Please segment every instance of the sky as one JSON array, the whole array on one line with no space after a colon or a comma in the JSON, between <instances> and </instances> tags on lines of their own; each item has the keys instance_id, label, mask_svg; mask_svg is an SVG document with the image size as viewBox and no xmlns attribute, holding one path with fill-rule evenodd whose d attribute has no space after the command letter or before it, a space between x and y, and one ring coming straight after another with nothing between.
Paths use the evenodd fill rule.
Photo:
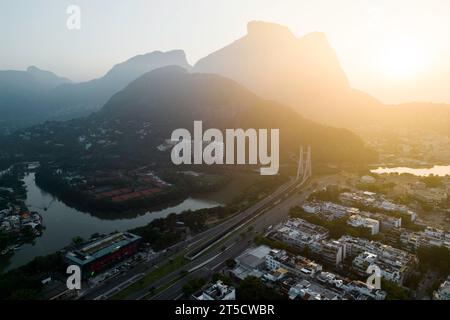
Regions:
<instances>
[{"instance_id":1,"label":"sky","mask_svg":"<svg viewBox=\"0 0 450 320\"><path fill-rule=\"evenodd\" d=\"M0 0L0 70L24 70L31 64L77 81L84 81L102 76L114 65L136 55L158 50L184 49L191 64L214 51L245 35L247 21L258 20L274 22L287 26L298 37L314 31L324 32L332 46L336 51L353 87L371 94L385 103L420 102L450 102L450 0L212 0ZM69 5L78 5L81 10L81 30L69 30L66 25L68 15L66 11Z\"/></svg>"}]
</instances>

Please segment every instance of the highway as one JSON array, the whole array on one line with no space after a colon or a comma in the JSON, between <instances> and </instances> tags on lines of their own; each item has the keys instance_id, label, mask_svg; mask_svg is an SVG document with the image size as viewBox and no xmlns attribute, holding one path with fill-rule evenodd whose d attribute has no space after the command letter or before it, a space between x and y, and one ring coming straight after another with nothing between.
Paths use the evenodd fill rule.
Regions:
<instances>
[{"instance_id":1,"label":"highway","mask_svg":"<svg viewBox=\"0 0 450 320\"><path fill-rule=\"evenodd\" d=\"M153 271L187 248L191 254L191 259L184 266L131 293L127 298L131 300L148 298L157 299L176 299L180 297L183 285L192 277L207 277L223 267L226 260L234 258L253 244L253 239L257 233L264 233L267 227L276 225L286 218L291 207L301 204L311 193L311 188L307 189L305 184L300 188L301 183L292 180L278 188L275 192L249 208L235 215L224 222L179 243L171 247L163 254L154 260L142 263L127 272L91 290L82 299L108 299L133 283L130 279L137 281L144 275ZM158 293L151 297L148 292L155 289ZM183 277L179 276L182 271L188 271L188 275ZM231 228L234 232L228 232L224 235L224 231ZM217 239L211 246L211 239ZM252 232L248 230L252 225ZM218 235L223 237L218 239Z\"/></svg>"},{"instance_id":2,"label":"highway","mask_svg":"<svg viewBox=\"0 0 450 320\"><path fill-rule=\"evenodd\" d=\"M142 263L129 270L124 274L120 275L108 280L96 287L86 291L80 299L92 300L95 299L108 299L116 293L123 289L124 285L128 283L129 279L143 273L147 274L153 271L159 266L171 261L169 259L175 256L187 248L196 248L209 241L223 231L228 229L234 226L243 220L248 218L254 213L270 203L271 199L278 197L284 193L287 189L292 188L293 181L289 181L276 189L276 191L264 199L245 210L236 214L225 221L202 232L184 240L172 246L155 259L148 261ZM146 294L150 288L146 288Z\"/></svg>"},{"instance_id":3,"label":"highway","mask_svg":"<svg viewBox=\"0 0 450 320\"><path fill-rule=\"evenodd\" d=\"M312 191L306 184L300 189L295 184L286 190L280 201L278 197L272 197L272 202L268 209L259 215L241 230L232 234L224 240L220 241L220 244L183 268L186 270L193 270L190 275L182 278L176 281L180 271L176 271L160 279L152 284L154 288L163 288L165 289L150 298L160 300L170 300L182 297L182 287L191 278L209 276L221 269L226 261L239 255L248 248L254 245L253 240L256 234L261 234L265 232L269 226L275 226L287 218L291 207L302 204ZM143 289L140 296L136 295L129 298L136 299L149 298L148 294ZM326 184L328 179L324 179L318 185L319 188ZM248 226L252 226L252 231L249 232ZM244 232L244 238L242 238L242 232ZM170 286L165 287L169 282ZM225 246L227 249L222 251Z\"/></svg>"},{"instance_id":4,"label":"highway","mask_svg":"<svg viewBox=\"0 0 450 320\"><path fill-rule=\"evenodd\" d=\"M226 261L234 258L253 245L253 240L256 234L261 234L265 232L269 226L274 226L278 224L288 217L290 208L300 204L309 196L309 192L304 192L300 194L293 192L288 197L253 220L240 231L236 232L221 242L219 246L198 258L194 261L188 264L184 269L189 269L194 270L190 275L179 280L167 288L151 298L161 300L170 300L179 298L182 292L182 288L187 281L193 277L202 277L209 276L221 269ZM163 286L168 281L172 281L178 272L174 272L152 284L156 288ZM142 296L133 296L133 298L144 298L145 294ZM248 231L248 226L252 226L252 232ZM245 232L243 239L241 232ZM228 248L222 252L223 247Z\"/></svg>"}]
</instances>

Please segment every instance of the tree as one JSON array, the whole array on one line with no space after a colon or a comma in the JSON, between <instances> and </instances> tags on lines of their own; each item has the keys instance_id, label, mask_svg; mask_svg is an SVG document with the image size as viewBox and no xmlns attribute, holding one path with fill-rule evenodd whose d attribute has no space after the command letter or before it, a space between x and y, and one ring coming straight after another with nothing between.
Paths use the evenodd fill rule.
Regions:
<instances>
[{"instance_id":1,"label":"tree","mask_svg":"<svg viewBox=\"0 0 450 320\"><path fill-rule=\"evenodd\" d=\"M252 300L281 300L282 296L273 289L266 286L260 279L256 277L250 276L243 280L238 287L236 292L236 296L237 300L245 300L243 301Z\"/></svg>"},{"instance_id":2,"label":"tree","mask_svg":"<svg viewBox=\"0 0 450 320\"><path fill-rule=\"evenodd\" d=\"M28 239L33 238L34 238L35 234L33 227L29 226L31 225L26 225L21 231L23 236Z\"/></svg>"},{"instance_id":3,"label":"tree","mask_svg":"<svg viewBox=\"0 0 450 320\"><path fill-rule=\"evenodd\" d=\"M183 286L182 290L185 295L186 296L190 296L200 289L205 285L206 281L202 278L192 278Z\"/></svg>"},{"instance_id":4,"label":"tree","mask_svg":"<svg viewBox=\"0 0 450 320\"><path fill-rule=\"evenodd\" d=\"M429 175L429 176L423 178L422 180L426 185L429 188L438 188L442 186L443 185L441 177L433 175Z\"/></svg>"},{"instance_id":5,"label":"tree","mask_svg":"<svg viewBox=\"0 0 450 320\"><path fill-rule=\"evenodd\" d=\"M23 301L28 300L37 300L39 292L37 290L25 289L20 289L18 290L13 292L13 293L11 296L11 300L19 300Z\"/></svg>"},{"instance_id":6,"label":"tree","mask_svg":"<svg viewBox=\"0 0 450 320\"><path fill-rule=\"evenodd\" d=\"M7 248L10 242L10 236L2 231L1 229L0 231L0 251L1 251Z\"/></svg>"},{"instance_id":7,"label":"tree","mask_svg":"<svg viewBox=\"0 0 450 320\"><path fill-rule=\"evenodd\" d=\"M385 291L387 294L386 300L405 300L409 299L409 293L407 289L400 286L392 282L385 280L382 279L381 287L383 291Z\"/></svg>"},{"instance_id":8,"label":"tree","mask_svg":"<svg viewBox=\"0 0 450 320\"><path fill-rule=\"evenodd\" d=\"M419 267L424 270L430 269L435 271L444 276L448 275L450 272L450 251L445 247L421 247L418 251L418 257L420 262Z\"/></svg>"},{"instance_id":9,"label":"tree","mask_svg":"<svg viewBox=\"0 0 450 320\"><path fill-rule=\"evenodd\" d=\"M236 266L236 264L235 260L231 259L227 259L225 263L227 267L227 268L232 269Z\"/></svg>"},{"instance_id":10,"label":"tree","mask_svg":"<svg viewBox=\"0 0 450 320\"><path fill-rule=\"evenodd\" d=\"M72 239L72 244L76 246L78 246L84 243L85 241L82 237L78 236L77 236L73 238Z\"/></svg>"},{"instance_id":11,"label":"tree","mask_svg":"<svg viewBox=\"0 0 450 320\"><path fill-rule=\"evenodd\" d=\"M214 273L212 277L212 281L215 283L219 282L217 281L221 281L226 285L231 285L232 283L231 279L227 276L221 273Z\"/></svg>"}]
</instances>

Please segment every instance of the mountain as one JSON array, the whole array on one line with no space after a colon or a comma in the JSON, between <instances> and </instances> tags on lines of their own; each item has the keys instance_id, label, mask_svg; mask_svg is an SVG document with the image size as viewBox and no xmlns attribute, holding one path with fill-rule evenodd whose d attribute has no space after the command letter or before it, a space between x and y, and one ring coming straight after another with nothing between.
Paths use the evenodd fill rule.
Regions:
<instances>
[{"instance_id":1,"label":"mountain","mask_svg":"<svg viewBox=\"0 0 450 320\"><path fill-rule=\"evenodd\" d=\"M333 162L340 161L366 161L370 159L372 154L365 148L363 142L355 135L349 131L320 125L304 118L290 108L278 103L262 99L241 85L234 81L218 75L195 73L190 73L185 69L173 66L155 70L144 75L132 83L125 89L112 97L96 116L103 121L141 121L148 122L153 136L158 144L169 138L173 130L179 128L188 128L192 133L193 121L202 119L204 130L211 128L217 128L223 131L228 128L257 128L280 129L280 144L281 156L287 158L297 154L300 144L312 146L316 159Z\"/></svg>"},{"instance_id":2,"label":"mountain","mask_svg":"<svg viewBox=\"0 0 450 320\"><path fill-rule=\"evenodd\" d=\"M11 138L7 149L14 153L22 153L26 157L36 159L37 155L77 166L84 162L92 166L110 167L140 165L151 163L170 164L170 153L160 151L157 147L170 138L173 130L184 127L192 133L194 120L203 120L203 129L216 128L223 131L228 128L280 129L280 158L282 163L297 158L300 144L312 146L314 160L329 163L345 162L364 163L375 159L374 153L366 147L360 138L348 130L332 128L307 120L290 108L278 103L262 99L241 85L234 81L218 75L193 73L175 65L154 70L140 77L112 97L100 111L88 117L69 121L49 122L17 133Z\"/></svg>"},{"instance_id":3,"label":"mountain","mask_svg":"<svg viewBox=\"0 0 450 320\"><path fill-rule=\"evenodd\" d=\"M13 71L15 70L0 71L0 88L4 89L6 88L20 90L25 90L29 92L40 92L53 89L60 85L72 82L66 78L60 77L49 71L42 70L34 66L29 66L26 71Z\"/></svg>"},{"instance_id":4,"label":"mountain","mask_svg":"<svg viewBox=\"0 0 450 320\"><path fill-rule=\"evenodd\" d=\"M290 106L304 116L318 122L362 132L374 130L385 130L394 131L398 130L415 131L421 128L447 133L450 126L450 106L424 103L407 104L396 106L385 105L372 96L352 88L334 50L330 45L325 35L317 32L298 38L290 32L288 28L272 23L253 21L247 25L247 35L198 61L193 70L197 72L220 74L244 85L263 98L278 101Z\"/></svg>"},{"instance_id":5,"label":"mountain","mask_svg":"<svg viewBox=\"0 0 450 320\"><path fill-rule=\"evenodd\" d=\"M0 135L4 129L13 129L30 125L45 119L44 115L49 111L49 102L47 98L49 91L60 85L71 82L70 80L58 76L51 72L42 70L33 66L24 71L0 71Z\"/></svg>"},{"instance_id":6,"label":"mountain","mask_svg":"<svg viewBox=\"0 0 450 320\"><path fill-rule=\"evenodd\" d=\"M300 38L295 37L287 28L276 24L257 21L248 23L247 35L240 39L200 60L194 67L194 71L220 74L230 78L244 85L262 97L275 100L291 106L306 117L329 124L350 127L349 124L355 124L354 120L369 109L373 112L380 104L377 100L363 93L352 89L345 73L340 65L337 55L323 33L312 33Z\"/></svg>"},{"instance_id":7,"label":"mountain","mask_svg":"<svg viewBox=\"0 0 450 320\"><path fill-rule=\"evenodd\" d=\"M114 93L118 92L131 82L143 74L156 68L171 65L178 65L188 69L190 68L183 51L179 50L165 52L158 51L134 57L113 67L106 75L101 78L81 83L73 83L48 71L41 70L36 67L30 67L25 71L0 71L0 134L4 131L9 131L28 126L48 120L71 119L87 115L100 109Z\"/></svg>"},{"instance_id":8,"label":"mountain","mask_svg":"<svg viewBox=\"0 0 450 320\"><path fill-rule=\"evenodd\" d=\"M31 75L35 81L36 81L42 85L47 89L49 90L58 87L59 85L72 83L72 81L66 78L58 76L55 74L49 71L42 70L38 68L35 66L31 66L27 68L27 73Z\"/></svg>"},{"instance_id":9,"label":"mountain","mask_svg":"<svg viewBox=\"0 0 450 320\"><path fill-rule=\"evenodd\" d=\"M63 119L72 118L85 115L98 110L105 104L112 95L126 87L129 83L145 73L157 68L170 65L177 65L189 69L190 67L186 59L185 53L179 49L174 51L164 52L156 51L154 52L136 56L122 63L116 65L101 78L86 82L81 83L64 85L57 88L52 92L50 97L55 110L51 117L54 119Z\"/></svg>"}]
</instances>

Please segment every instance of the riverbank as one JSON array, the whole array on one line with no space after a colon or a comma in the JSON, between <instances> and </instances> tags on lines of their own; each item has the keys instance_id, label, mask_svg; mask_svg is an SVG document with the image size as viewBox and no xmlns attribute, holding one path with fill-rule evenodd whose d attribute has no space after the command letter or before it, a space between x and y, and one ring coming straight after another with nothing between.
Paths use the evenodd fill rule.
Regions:
<instances>
[{"instance_id":1,"label":"riverbank","mask_svg":"<svg viewBox=\"0 0 450 320\"><path fill-rule=\"evenodd\" d=\"M146 225L156 219L168 217L171 213L179 214L182 212L190 210L195 211L201 209L216 207L224 204L220 202L201 198L188 198L178 204L169 206L161 209L148 211L141 215L135 217L117 216L115 220L106 220L70 207L50 194L42 190L36 185L35 180L34 173L27 173L23 179L26 187L26 205L35 210L43 217L45 229L41 237L37 238L33 243L23 245L19 251L15 251L7 261L0 262L0 267L5 271L13 269L25 264L38 256L44 256L60 250L62 246L69 244L74 237L81 237L87 239L94 233L108 234L115 231L125 231Z\"/></svg>"}]
</instances>

